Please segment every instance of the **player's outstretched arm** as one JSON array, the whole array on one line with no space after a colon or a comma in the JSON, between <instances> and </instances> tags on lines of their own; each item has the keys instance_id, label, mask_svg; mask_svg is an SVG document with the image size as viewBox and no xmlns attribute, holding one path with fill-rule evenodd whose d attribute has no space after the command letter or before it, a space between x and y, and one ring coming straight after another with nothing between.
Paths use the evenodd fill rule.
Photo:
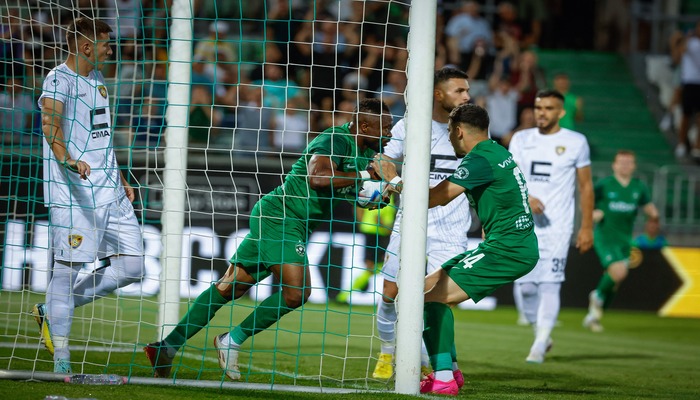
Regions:
<instances>
[{"instance_id":1,"label":"player's outstretched arm","mask_svg":"<svg viewBox=\"0 0 700 400\"><path fill-rule=\"evenodd\" d=\"M465 192L465 188L447 180L444 180L434 187L429 190L429 209L438 206L444 206L460 195Z\"/></svg>"},{"instance_id":2,"label":"player's outstretched arm","mask_svg":"<svg viewBox=\"0 0 700 400\"><path fill-rule=\"evenodd\" d=\"M593 220L594 198L594 193L591 175L591 168L589 166L576 169L579 193L579 197L582 215L581 220L581 226L577 235L576 246L582 254L587 251L592 247L593 241Z\"/></svg>"},{"instance_id":3,"label":"player's outstretched arm","mask_svg":"<svg viewBox=\"0 0 700 400\"><path fill-rule=\"evenodd\" d=\"M82 179L86 179L90 174L90 165L84 161L72 159L68 152L64 134L61 127L61 120L63 113L64 105L62 102L48 98L44 98L42 110L42 130L49 145L57 161L73 172L78 173Z\"/></svg>"}]
</instances>

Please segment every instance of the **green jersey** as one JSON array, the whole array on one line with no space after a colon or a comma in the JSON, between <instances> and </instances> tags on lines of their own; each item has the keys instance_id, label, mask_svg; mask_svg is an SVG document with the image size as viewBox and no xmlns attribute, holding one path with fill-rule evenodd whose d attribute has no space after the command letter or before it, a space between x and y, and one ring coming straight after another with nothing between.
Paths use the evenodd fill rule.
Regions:
<instances>
[{"instance_id":1,"label":"green jersey","mask_svg":"<svg viewBox=\"0 0 700 400\"><path fill-rule=\"evenodd\" d=\"M627 186L623 187L613 175L599 180L594 187L595 199L595 208L604 211L603 219L596 226L594 235L596 244L611 245L616 243L621 244L630 244L632 232L638 209L649 203L651 199L647 186L634 177Z\"/></svg>"},{"instance_id":2,"label":"green jersey","mask_svg":"<svg viewBox=\"0 0 700 400\"><path fill-rule=\"evenodd\" d=\"M260 206L261 215L284 218L292 218L309 222L308 227L312 230L320 223L329 219L332 210L339 200L356 198L358 189L355 184L347 187L322 191L313 190L309 185L307 165L312 156L316 155L329 156L331 160L336 166L336 171L349 172L365 170L375 154L375 150L367 149L362 151L357 147L354 136L350 131L349 124L328 128L311 142L304 151L304 155L297 160L293 165L283 184L262 198Z\"/></svg>"},{"instance_id":3,"label":"green jersey","mask_svg":"<svg viewBox=\"0 0 700 400\"><path fill-rule=\"evenodd\" d=\"M467 189L466 194L471 206L476 210L484 229L485 239L481 246L504 251L509 255L538 257L538 249L533 220L528 201L528 193L524 176L514 161L511 153L493 140L487 140L477 144L464 158L449 180Z\"/></svg>"}]
</instances>

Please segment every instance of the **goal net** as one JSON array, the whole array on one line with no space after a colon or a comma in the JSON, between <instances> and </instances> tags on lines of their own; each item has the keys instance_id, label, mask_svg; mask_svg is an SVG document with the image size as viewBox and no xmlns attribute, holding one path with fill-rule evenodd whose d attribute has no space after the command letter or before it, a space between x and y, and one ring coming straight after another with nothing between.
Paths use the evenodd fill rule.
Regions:
<instances>
[{"instance_id":1,"label":"goal net","mask_svg":"<svg viewBox=\"0 0 700 400\"><path fill-rule=\"evenodd\" d=\"M102 69L110 99L112 140L122 172L137 192L134 204L143 233L146 272L142 280L76 309L69 339L73 373L115 373L130 377L151 377L152 369L141 349L144 344L160 339L173 328L173 318L161 315L174 308L176 322L196 297L223 275L241 239L245 236L252 207L260 197L279 185L311 139L327 128L347 123L360 98L380 98L390 105L395 122L404 115L409 1L387 0L365 1L312 1L136 0L48 1L9 0L0 7L0 108L2 139L0 190L2 261L0 301L0 368L12 371L52 372L53 358L43 349L31 310L36 303L44 302L53 264L49 243L50 225L42 187L43 135L37 102L46 74L67 59L66 26L77 16L97 17L112 26L112 56ZM332 219L312 233L306 250L310 265L312 290L309 302L245 344L239 360L243 381L273 385L286 384L314 387L391 388L393 383L371 378L380 344L375 331L374 307L381 294L381 275L373 273L381 266L385 230L362 233L353 203L344 202L335 209ZM247 296L223 307L209 325L187 342L174 360L173 380L224 381L211 339L237 325L261 301L280 287L270 278L249 291ZM188 147L174 149L183 156L184 211L179 214L182 230L167 233L180 247L164 257L163 205L169 200L166 186L167 148L186 142ZM189 54L173 54L173 42L183 37L172 29L178 4L188 7ZM164 267L174 265L180 268L175 284L177 297L163 296ZM80 276L90 277L101 266L99 261L84 266ZM174 97L171 92L176 86L186 86L186 96ZM174 81L171 69L183 71Z\"/></svg>"}]
</instances>

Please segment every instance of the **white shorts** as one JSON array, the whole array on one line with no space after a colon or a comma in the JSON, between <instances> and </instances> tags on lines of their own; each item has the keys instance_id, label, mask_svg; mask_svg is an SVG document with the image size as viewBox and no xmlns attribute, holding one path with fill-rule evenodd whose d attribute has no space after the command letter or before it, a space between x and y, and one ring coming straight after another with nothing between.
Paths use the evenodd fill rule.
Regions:
<instances>
[{"instance_id":1,"label":"white shorts","mask_svg":"<svg viewBox=\"0 0 700 400\"><path fill-rule=\"evenodd\" d=\"M467 251L467 237L463 232L464 242L462 245L432 240L429 237L426 244L426 254L427 258L426 275L438 269L447 261L459 254ZM384 263L381 271L385 280L393 282L398 282L399 265L400 237L399 233L393 232L391 235L390 241L385 254Z\"/></svg>"},{"instance_id":2,"label":"white shorts","mask_svg":"<svg viewBox=\"0 0 700 400\"><path fill-rule=\"evenodd\" d=\"M66 207L50 207L49 212L51 224L50 229L54 259L67 262L86 263L116 255L131 255L138 256L143 255L143 247L142 232L135 215L133 207L128 198L124 197L119 203L115 202L95 208L82 208L78 206Z\"/></svg>"},{"instance_id":3,"label":"white shorts","mask_svg":"<svg viewBox=\"0 0 700 400\"><path fill-rule=\"evenodd\" d=\"M533 282L533 283L556 282L561 282L565 281L565 268L571 241L571 232L558 233L541 233L536 231L538 239L540 257L533 271L515 281L518 283Z\"/></svg>"}]
</instances>

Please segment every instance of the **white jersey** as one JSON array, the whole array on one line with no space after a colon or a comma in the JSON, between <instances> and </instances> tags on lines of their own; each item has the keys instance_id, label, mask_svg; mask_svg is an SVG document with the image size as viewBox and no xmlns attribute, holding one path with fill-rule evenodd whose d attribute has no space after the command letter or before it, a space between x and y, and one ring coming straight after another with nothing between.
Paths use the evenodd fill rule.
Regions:
<instances>
[{"instance_id":1,"label":"white jersey","mask_svg":"<svg viewBox=\"0 0 700 400\"><path fill-rule=\"evenodd\" d=\"M43 98L55 99L63 104L63 112L61 126L67 146L68 153L72 159L84 161L90 165L91 171L87 180L82 180L78 174L69 170L58 163L53 152L45 140L43 149L44 161L44 196L46 206L67 207L71 205L79 205L83 207L95 207L114 202L126 195L120 180L120 173L112 144L111 115L108 95L103 76L99 71L93 70L86 77L78 75L64 63L51 70L44 81L42 93L38 101L39 107L43 107Z\"/></svg>"},{"instance_id":2,"label":"white jersey","mask_svg":"<svg viewBox=\"0 0 700 400\"><path fill-rule=\"evenodd\" d=\"M510 143L509 149L526 178L529 194L542 202L544 206L544 214L533 214L537 236L554 233L556 237L564 238L568 241L573 232L575 205L576 170L590 165L590 153L588 144L585 136L577 132L563 128L558 132L553 134L541 134L536 127L516 132Z\"/></svg>"},{"instance_id":3,"label":"white jersey","mask_svg":"<svg viewBox=\"0 0 700 400\"><path fill-rule=\"evenodd\" d=\"M465 195L461 195L445 206L438 206L428 210L428 220L427 233L428 241L433 243L433 248L436 244L443 243L446 249L454 248L454 245L466 246L467 240L467 232L471 225L471 218L468 200ZM448 124L432 121L430 176L430 188L451 176L462 160L455 156L454 150L449 140ZM404 144L406 137L405 119L401 119L392 129L392 139L385 147L383 153L389 157L396 159L403 159L405 152ZM402 211L400 207L395 220L394 231L398 231L401 223Z\"/></svg>"}]
</instances>

